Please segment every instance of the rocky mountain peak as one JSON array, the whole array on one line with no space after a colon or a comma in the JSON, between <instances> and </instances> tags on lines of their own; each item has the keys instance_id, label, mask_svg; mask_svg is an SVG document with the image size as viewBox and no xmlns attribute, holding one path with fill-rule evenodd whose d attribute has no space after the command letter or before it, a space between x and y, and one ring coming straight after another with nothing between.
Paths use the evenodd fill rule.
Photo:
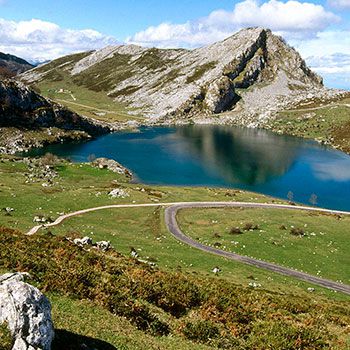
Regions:
<instances>
[{"instance_id":1,"label":"rocky mountain peak","mask_svg":"<svg viewBox=\"0 0 350 350\"><path fill-rule=\"evenodd\" d=\"M280 37L275 35L268 29L257 27L244 29L222 41L195 50L146 48L134 45L109 46L103 49L77 56L72 55L65 60L54 61L23 74L22 80L31 83L49 80L53 70L70 78L74 84L83 86L94 91L103 92L117 102L125 104L134 111L155 120L175 120L182 117L204 116L229 111L235 111L252 116L259 116L273 100L275 111L302 98L311 93L318 94L325 90L322 84L322 78L310 70L296 50L291 47Z\"/></svg>"}]
</instances>

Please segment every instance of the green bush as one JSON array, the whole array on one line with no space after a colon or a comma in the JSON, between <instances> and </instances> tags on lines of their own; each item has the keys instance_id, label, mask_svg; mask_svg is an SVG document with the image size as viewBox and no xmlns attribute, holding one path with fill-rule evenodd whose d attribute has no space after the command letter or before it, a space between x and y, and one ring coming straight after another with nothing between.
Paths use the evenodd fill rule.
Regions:
<instances>
[{"instance_id":1,"label":"green bush","mask_svg":"<svg viewBox=\"0 0 350 350\"><path fill-rule=\"evenodd\" d=\"M186 337L187 338L191 340L202 342L206 343L213 339L217 338L219 335L219 328L214 323L204 320L206 321L199 321L191 323L191 322L186 323L185 327L183 328L183 332Z\"/></svg>"}]
</instances>

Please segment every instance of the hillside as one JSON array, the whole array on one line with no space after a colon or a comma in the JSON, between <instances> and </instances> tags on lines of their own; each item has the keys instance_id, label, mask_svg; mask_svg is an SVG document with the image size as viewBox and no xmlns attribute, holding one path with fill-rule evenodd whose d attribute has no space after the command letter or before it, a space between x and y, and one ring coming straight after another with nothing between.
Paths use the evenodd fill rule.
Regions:
<instances>
[{"instance_id":1,"label":"hillside","mask_svg":"<svg viewBox=\"0 0 350 350\"><path fill-rule=\"evenodd\" d=\"M34 66L23 59L20 58L13 55L2 53L0 51L0 78L9 78L33 68Z\"/></svg>"},{"instance_id":2,"label":"hillside","mask_svg":"<svg viewBox=\"0 0 350 350\"><path fill-rule=\"evenodd\" d=\"M36 84L40 89L68 88L74 92L84 89L109 97L111 102L124 106L126 111L133 114L140 114L147 117L152 121L172 122L190 118L197 122L203 122L203 117L227 111L233 111L220 120L245 125L256 126L281 110L307 99L316 98L327 99L341 92L328 90L323 87L322 78L310 70L297 52L286 44L283 39L262 28L247 28L222 41L195 50L146 48L133 45L110 46L98 51L88 52L67 56L43 65L21 75L21 80L31 84Z\"/></svg>"},{"instance_id":3,"label":"hillside","mask_svg":"<svg viewBox=\"0 0 350 350\"><path fill-rule=\"evenodd\" d=\"M10 152L10 153L30 148L32 146L39 146L45 143L59 141L65 139L88 138L94 135L108 132L110 127L102 123L82 117L66 108L43 97L31 89L20 83L10 80L0 81L0 152Z\"/></svg>"},{"instance_id":4,"label":"hillside","mask_svg":"<svg viewBox=\"0 0 350 350\"><path fill-rule=\"evenodd\" d=\"M277 203L276 199L238 190L199 187L195 188L152 186L131 183L128 177L97 166L93 163L70 163L47 155L40 159L0 156L1 191L0 232L0 273L11 271L28 271L32 277L32 282L51 300L56 336L52 349L258 349L347 349L349 344L348 324L349 320L348 296L288 277L206 253L178 242L167 230L163 222L164 211L159 202L210 201L235 201ZM179 213L180 225L201 240L206 238L217 246L221 242L223 250L232 246L232 240L244 242L248 255L267 254L266 260L275 259L283 253L284 258L281 264L315 274L322 270L321 276L339 280L347 277L346 263L348 243L346 236L349 218L342 216L293 212L289 215L273 211L255 213L241 209L225 211L225 216L215 210L191 211L185 210ZM59 215L90 207L130 203L153 203L154 207L145 207L101 210L70 218L59 226L41 230L31 237L23 234L36 224L55 220ZM114 248L104 253L93 246L79 247L65 237L77 238L88 235L96 241L109 240ZM245 231L239 235L233 235L229 231L233 224L242 227L249 223L257 224L267 233ZM303 227L308 224L303 237L294 236L287 230L282 230L280 225ZM9 349L11 341L4 327L0 327L1 349ZM128 195L114 198L108 194L114 189L121 189ZM216 276L212 271L216 265L222 271ZM264 246L264 252L251 249ZM131 251L136 251L138 256L131 256Z\"/></svg>"},{"instance_id":5,"label":"hillside","mask_svg":"<svg viewBox=\"0 0 350 350\"><path fill-rule=\"evenodd\" d=\"M16 270L19 266L30 273L35 284L46 293L53 303L56 334L52 349L224 349L261 350L269 348L280 349L347 349L346 324L350 321L346 305L317 296L297 295L278 293L239 287L222 279L213 277L202 278L178 272L169 272L151 267L134 259L124 257L113 250L104 253L92 248L81 248L65 239L51 235L28 237L18 232L0 227L3 248L0 253L0 265L2 269ZM8 350L12 348L5 343L3 349Z\"/></svg>"}]
</instances>

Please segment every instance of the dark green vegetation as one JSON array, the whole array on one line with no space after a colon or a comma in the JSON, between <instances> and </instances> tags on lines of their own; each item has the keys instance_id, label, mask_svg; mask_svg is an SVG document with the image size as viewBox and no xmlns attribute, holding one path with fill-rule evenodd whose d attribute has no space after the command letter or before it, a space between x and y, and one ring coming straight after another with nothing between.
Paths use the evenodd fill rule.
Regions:
<instances>
[{"instance_id":1,"label":"dark green vegetation","mask_svg":"<svg viewBox=\"0 0 350 350\"><path fill-rule=\"evenodd\" d=\"M213 61L199 66L195 69L193 74L187 78L186 83L190 83L194 82L199 79L206 73L212 69L216 66L218 62Z\"/></svg>"},{"instance_id":2,"label":"dark green vegetation","mask_svg":"<svg viewBox=\"0 0 350 350\"><path fill-rule=\"evenodd\" d=\"M263 260L272 262L336 281L340 280L347 284L350 284L350 268L348 264L348 254L349 248L348 229L350 225L350 217L319 212L308 212L292 210L266 209L253 209L193 209L179 211L179 221L183 232L205 244Z\"/></svg>"},{"instance_id":3,"label":"dark green vegetation","mask_svg":"<svg viewBox=\"0 0 350 350\"><path fill-rule=\"evenodd\" d=\"M89 251L78 247L64 238L56 237L49 234L27 237L21 233L1 227L0 231L2 247L0 254L0 265L8 270L29 271L33 281L41 290L49 295L54 293L56 301L62 296L61 302L68 297L67 307L75 300L86 300L105 310L112 320L115 315L124 317L137 329L149 335L160 337L160 348L172 349L172 345L165 344L170 334L179 340L177 349L188 339L198 343L208 344L212 348L233 349L266 349L266 347L278 349L346 349L346 326L350 321L347 308L339 302L330 301L317 296L308 297L288 296L282 294L243 288L218 278L201 278L181 273L172 273L156 269L132 259L128 259L113 251L101 253L93 249ZM72 336L69 330L58 332L57 341L65 342ZM128 348L126 344L120 344L121 340L116 334L113 346L123 345ZM79 321L82 330L86 319ZM56 323L56 327L60 329L60 323ZM95 324L96 332L100 325ZM98 341L92 339L97 347Z\"/></svg>"},{"instance_id":4,"label":"dark green vegetation","mask_svg":"<svg viewBox=\"0 0 350 350\"><path fill-rule=\"evenodd\" d=\"M12 348L13 340L11 335L6 325L7 324L0 324L0 350L9 350Z\"/></svg>"},{"instance_id":5,"label":"dark green vegetation","mask_svg":"<svg viewBox=\"0 0 350 350\"><path fill-rule=\"evenodd\" d=\"M290 110L280 113L279 117L271 123L273 124L267 128L280 133L314 139L324 143L329 144L345 152L350 153L350 121L349 117L350 111L350 93L349 96L339 100L326 102L315 101L306 105L300 106L294 110Z\"/></svg>"}]
</instances>

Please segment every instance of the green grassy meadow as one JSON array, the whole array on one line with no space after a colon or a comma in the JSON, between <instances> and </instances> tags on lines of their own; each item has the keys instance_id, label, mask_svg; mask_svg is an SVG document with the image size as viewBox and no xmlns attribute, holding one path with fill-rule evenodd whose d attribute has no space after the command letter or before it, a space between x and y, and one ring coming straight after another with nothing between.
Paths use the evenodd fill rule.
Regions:
<instances>
[{"instance_id":1,"label":"green grassy meadow","mask_svg":"<svg viewBox=\"0 0 350 350\"><path fill-rule=\"evenodd\" d=\"M28 182L29 166L17 157L2 157L0 161L0 237L2 248L0 255L0 271L29 271L33 277L33 282L50 298L57 337L52 349L77 349L83 343L94 349L228 349L232 348L266 350L266 343L270 348L291 350L302 343L302 349L334 349L345 350L350 343L347 325L349 296L203 252L178 242L167 230L164 223L164 210L163 206L101 210L68 219L58 226L40 230L36 235L29 237L22 234L38 223L33 222L34 216L44 216L53 220L63 213L110 204L152 203L186 201L227 201L282 202L270 197L238 190L203 188L152 186L132 183L124 176L93 167L90 163L76 164L58 160L54 167L57 174L51 186L43 186L45 179L36 178ZM229 249L231 240L239 241L237 252L250 255L317 274L319 268L323 277L346 280L348 276L345 233L350 218L292 212L280 214L278 210L232 209L195 209L179 211L179 222L185 232L210 244L221 241L220 249ZM78 248L62 237L90 236L94 241L109 240L116 251L104 254ZM249 220L266 232L248 232L233 236L227 232L233 226L242 226ZM280 230L281 224L307 227L307 236L294 238L288 230ZM124 188L128 197L111 199L107 194L114 188ZM180 302L187 310L179 317L173 315L169 310ZM11 341L4 327L0 334L5 339L3 350L9 350ZM169 327L169 334L154 334L154 330ZM200 299L193 304L182 299L192 296ZM131 306L125 309L119 298L126 298ZM138 258L133 260L130 255L131 248L137 250ZM211 270L218 265L222 271L217 277ZM21 232L15 233L1 227L13 228ZM222 237L213 239L213 233L219 233ZM314 292L307 291L309 287L316 287Z\"/></svg>"},{"instance_id":2,"label":"green grassy meadow","mask_svg":"<svg viewBox=\"0 0 350 350\"><path fill-rule=\"evenodd\" d=\"M288 110L281 112L277 118L268 126L272 130L284 134L288 134L301 137L313 139L329 144L348 153L350 152L350 139L349 135L350 125L350 109L349 104L350 98L349 97L324 105L317 103L299 107L294 110Z\"/></svg>"},{"instance_id":3,"label":"green grassy meadow","mask_svg":"<svg viewBox=\"0 0 350 350\"><path fill-rule=\"evenodd\" d=\"M350 224L350 217L345 215L335 215L322 213L288 210L253 208L255 209L226 208L228 209L191 209L181 210L178 215L181 228L186 234L202 243L225 250L271 262L322 277L350 284L350 271L348 253L350 248L348 235ZM305 235L293 235L292 228L300 228ZM247 230L250 224L259 228ZM236 233L234 228L239 228L241 233Z\"/></svg>"},{"instance_id":4,"label":"green grassy meadow","mask_svg":"<svg viewBox=\"0 0 350 350\"><path fill-rule=\"evenodd\" d=\"M143 118L136 114L131 114L127 113L134 111L123 103L114 101L113 98L109 97L105 91L95 91L90 89L83 85L75 83L72 77L63 71L60 71L58 77L48 78L35 84L35 88L40 90L40 93L44 96L64 105L73 111L77 113L88 117L107 122L125 122L131 120L141 121ZM59 92L61 88L65 92Z\"/></svg>"}]
</instances>

